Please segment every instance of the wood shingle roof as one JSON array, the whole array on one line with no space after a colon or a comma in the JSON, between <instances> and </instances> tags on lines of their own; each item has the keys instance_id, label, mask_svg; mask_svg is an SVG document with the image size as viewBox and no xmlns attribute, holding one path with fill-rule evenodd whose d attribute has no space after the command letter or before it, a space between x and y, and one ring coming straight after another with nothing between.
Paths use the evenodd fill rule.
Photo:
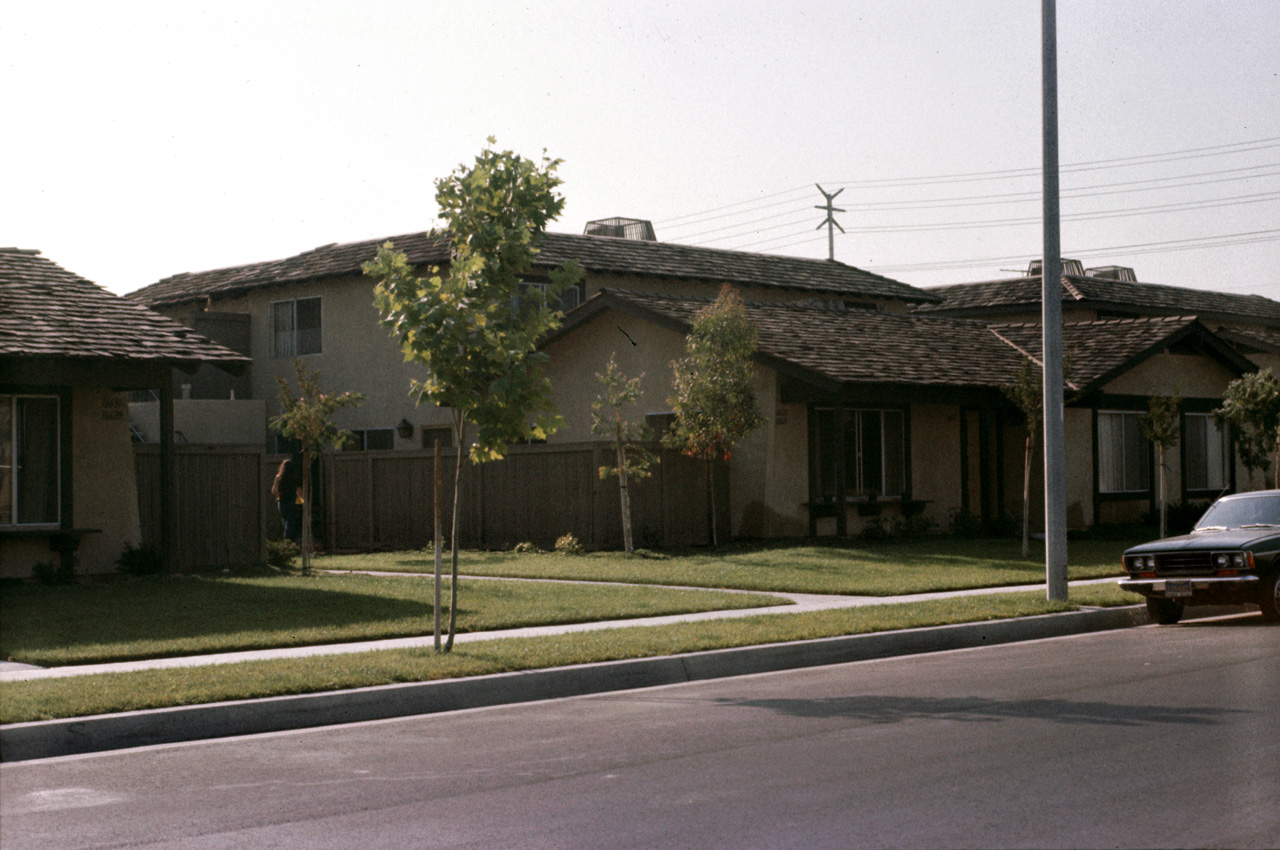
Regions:
<instances>
[{"instance_id":1,"label":"wood shingle roof","mask_svg":"<svg viewBox=\"0 0 1280 850\"><path fill-rule=\"evenodd\" d=\"M249 359L212 342L180 324L158 314L137 303L121 298L30 250L0 248L0 357L159 362L190 367L204 362L239 370L249 363Z\"/></svg>"},{"instance_id":2,"label":"wood shingle roof","mask_svg":"<svg viewBox=\"0 0 1280 850\"><path fill-rule=\"evenodd\" d=\"M838 262L769 255L610 237L546 233L535 266L553 268L572 259L589 272L770 287L860 298L888 298L923 304L939 301L939 295ZM373 259L379 246L389 240L416 265L448 262L449 248L447 238L429 233L414 233L382 239L324 246L284 259L210 271L175 275L129 294L129 298L153 306L176 304L210 297L226 297L259 288L316 278L360 274L362 264Z\"/></svg>"},{"instance_id":3,"label":"wood shingle roof","mask_svg":"<svg viewBox=\"0 0 1280 850\"><path fill-rule=\"evenodd\" d=\"M1080 304L1104 310L1124 309L1147 315L1195 315L1205 319L1244 320L1255 323L1280 325L1280 302L1261 296L1193 289L1169 285L1117 280L1087 275L1064 275L1062 290L1064 304ZM1039 309L1042 276L1037 275L974 283L931 287L927 291L942 297L942 301L916 307L917 311L925 313L977 316L1019 309Z\"/></svg>"}]
</instances>

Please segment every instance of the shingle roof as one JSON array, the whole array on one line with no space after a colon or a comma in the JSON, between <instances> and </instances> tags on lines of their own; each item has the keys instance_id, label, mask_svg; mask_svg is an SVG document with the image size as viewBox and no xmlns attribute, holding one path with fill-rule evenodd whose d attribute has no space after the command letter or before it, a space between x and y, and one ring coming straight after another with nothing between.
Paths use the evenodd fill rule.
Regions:
<instances>
[{"instance_id":1,"label":"shingle roof","mask_svg":"<svg viewBox=\"0 0 1280 850\"><path fill-rule=\"evenodd\" d=\"M1041 326L1037 323L989 324L973 320L856 310L840 311L783 303L745 303L744 308L758 331L758 352L763 358L795 367L827 384L899 384L903 385L996 388L1012 384L1025 357L1041 359ZM1223 344L1193 316L1105 320L1064 325L1063 350L1070 353L1072 368L1067 381L1074 390L1090 391L1180 339L1193 335L1215 349L1222 360L1239 369L1248 368L1249 362ZM664 320L685 332L710 299L605 289L566 317L565 326L553 339L568 332L603 308L613 308Z\"/></svg>"},{"instance_id":2,"label":"shingle roof","mask_svg":"<svg viewBox=\"0 0 1280 850\"><path fill-rule=\"evenodd\" d=\"M837 311L785 303L745 303L746 312L758 330L758 352L766 358L789 364L830 383L878 383L962 387L996 387L1012 382L1023 356L993 335L984 324L975 321L861 310ZM690 327L698 312L712 302L708 299L681 297L628 291L604 290L566 318L566 332L575 318L586 319L593 311L612 306L666 318L684 328Z\"/></svg>"},{"instance_id":3,"label":"shingle roof","mask_svg":"<svg viewBox=\"0 0 1280 850\"><path fill-rule=\"evenodd\" d=\"M1193 316L1169 316L1103 320L1064 324L1062 341L1064 357L1070 361L1070 372L1066 377L1069 385L1084 392L1097 388L1150 354L1166 348L1177 340L1189 335L1211 341L1215 337ZM992 333L1039 361L1042 356L1042 331L1040 323L997 323L989 326ZM1238 367L1245 367L1248 361L1218 343L1219 356Z\"/></svg>"},{"instance_id":4,"label":"shingle roof","mask_svg":"<svg viewBox=\"0 0 1280 850\"><path fill-rule=\"evenodd\" d=\"M912 286L841 263L609 237L546 233L536 265L551 268L573 259L589 272L608 273L774 287L866 298L893 298L915 303L931 303L940 297ZM309 279L359 273L364 262L373 259L380 244L390 240L415 264L448 262L449 251L448 239L425 232L380 239L324 246L284 259L197 273L177 274L129 294L129 298L154 306L179 303L211 296L229 296L253 289Z\"/></svg>"},{"instance_id":5,"label":"shingle roof","mask_svg":"<svg viewBox=\"0 0 1280 850\"><path fill-rule=\"evenodd\" d=\"M93 283L58 266L35 251L0 248L0 357L45 357L163 362L178 364L210 363L240 368L250 360L211 341L180 324L137 304L115 295Z\"/></svg>"},{"instance_id":6,"label":"shingle roof","mask_svg":"<svg viewBox=\"0 0 1280 850\"><path fill-rule=\"evenodd\" d=\"M1063 300L1101 308L1127 308L1150 314L1243 318L1254 322L1280 324L1280 302L1261 296L1200 290L1161 284L1122 281L1091 276L1063 275ZM917 311L944 314L978 315L1013 308L1039 307L1042 277L1038 275L966 284L932 287L927 291L945 298L941 303L918 306Z\"/></svg>"}]
</instances>

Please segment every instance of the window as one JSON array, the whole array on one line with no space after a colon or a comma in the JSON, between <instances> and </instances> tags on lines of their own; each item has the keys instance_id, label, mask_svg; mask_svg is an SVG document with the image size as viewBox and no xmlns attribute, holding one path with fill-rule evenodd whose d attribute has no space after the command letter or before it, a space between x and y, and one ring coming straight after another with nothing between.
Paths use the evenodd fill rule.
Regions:
<instances>
[{"instance_id":1,"label":"window","mask_svg":"<svg viewBox=\"0 0 1280 850\"><path fill-rule=\"evenodd\" d=\"M347 439L342 448L343 451L386 451L394 449L394 430L390 428L381 428L379 429L353 429L349 432L352 436Z\"/></svg>"},{"instance_id":2,"label":"window","mask_svg":"<svg viewBox=\"0 0 1280 850\"><path fill-rule=\"evenodd\" d=\"M434 449L435 440L440 440L442 450L443 449L453 448L453 428L449 426L442 427L423 427L421 431L422 447L425 449Z\"/></svg>"},{"instance_id":3,"label":"window","mask_svg":"<svg viewBox=\"0 0 1280 850\"><path fill-rule=\"evenodd\" d=\"M1097 417L1098 490L1103 493L1144 493L1149 491L1151 477L1150 444L1144 435L1139 412L1099 411Z\"/></svg>"},{"instance_id":4,"label":"window","mask_svg":"<svg viewBox=\"0 0 1280 850\"><path fill-rule=\"evenodd\" d=\"M314 297L290 301L272 302L271 307L273 358L282 359L321 353L321 297Z\"/></svg>"},{"instance_id":5,"label":"window","mask_svg":"<svg viewBox=\"0 0 1280 850\"><path fill-rule=\"evenodd\" d=\"M50 396L22 396L0 395L0 526L54 524L60 523L60 439L59 398Z\"/></svg>"},{"instance_id":6,"label":"window","mask_svg":"<svg viewBox=\"0 0 1280 850\"><path fill-rule=\"evenodd\" d=\"M1190 490L1222 491L1230 486L1230 452L1226 433L1220 429L1210 414L1186 414L1184 420L1184 489Z\"/></svg>"},{"instance_id":7,"label":"window","mask_svg":"<svg viewBox=\"0 0 1280 850\"><path fill-rule=\"evenodd\" d=\"M866 498L902 498L906 492L906 413L902 410L852 409L844 411L845 419L843 433L838 433L836 410L815 409L817 437L815 446L820 495L824 498L835 498L837 477L840 472L836 467L837 439L843 439L844 465L844 489L846 496Z\"/></svg>"},{"instance_id":8,"label":"window","mask_svg":"<svg viewBox=\"0 0 1280 850\"><path fill-rule=\"evenodd\" d=\"M519 282L519 293L514 306L518 309L520 303L532 298L537 299L537 303L546 303L549 284L533 282ZM577 285L567 288L551 306L553 310L567 312L578 306L581 301L581 292Z\"/></svg>"}]
</instances>

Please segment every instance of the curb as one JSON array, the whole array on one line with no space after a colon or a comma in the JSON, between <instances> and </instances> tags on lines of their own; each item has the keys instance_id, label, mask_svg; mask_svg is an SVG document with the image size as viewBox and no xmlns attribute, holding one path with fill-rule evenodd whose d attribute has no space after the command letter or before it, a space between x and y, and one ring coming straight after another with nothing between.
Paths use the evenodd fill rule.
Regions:
<instances>
[{"instance_id":1,"label":"curb","mask_svg":"<svg viewBox=\"0 0 1280 850\"><path fill-rule=\"evenodd\" d=\"M340 691L0 725L0 761L11 762L181 742L283 731L651 687L720 678L1064 636L1144 625L1150 621L1142 605L839 637L507 673L461 679L387 685Z\"/></svg>"}]
</instances>

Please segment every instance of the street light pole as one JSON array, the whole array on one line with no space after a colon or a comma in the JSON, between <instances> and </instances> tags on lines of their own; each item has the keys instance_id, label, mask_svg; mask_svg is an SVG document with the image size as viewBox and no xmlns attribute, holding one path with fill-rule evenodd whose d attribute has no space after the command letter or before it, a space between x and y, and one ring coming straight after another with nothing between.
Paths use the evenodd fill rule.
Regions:
<instances>
[{"instance_id":1,"label":"street light pole","mask_svg":"<svg viewBox=\"0 0 1280 850\"><path fill-rule=\"evenodd\" d=\"M1065 468L1065 443L1062 348L1060 225L1058 157L1056 31L1055 0L1042 0L1043 247L1042 270L1042 323L1044 440L1045 458L1045 529L1046 595L1049 600L1066 600L1068 596L1067 563Z\"/></svg>"}]
</instances>

